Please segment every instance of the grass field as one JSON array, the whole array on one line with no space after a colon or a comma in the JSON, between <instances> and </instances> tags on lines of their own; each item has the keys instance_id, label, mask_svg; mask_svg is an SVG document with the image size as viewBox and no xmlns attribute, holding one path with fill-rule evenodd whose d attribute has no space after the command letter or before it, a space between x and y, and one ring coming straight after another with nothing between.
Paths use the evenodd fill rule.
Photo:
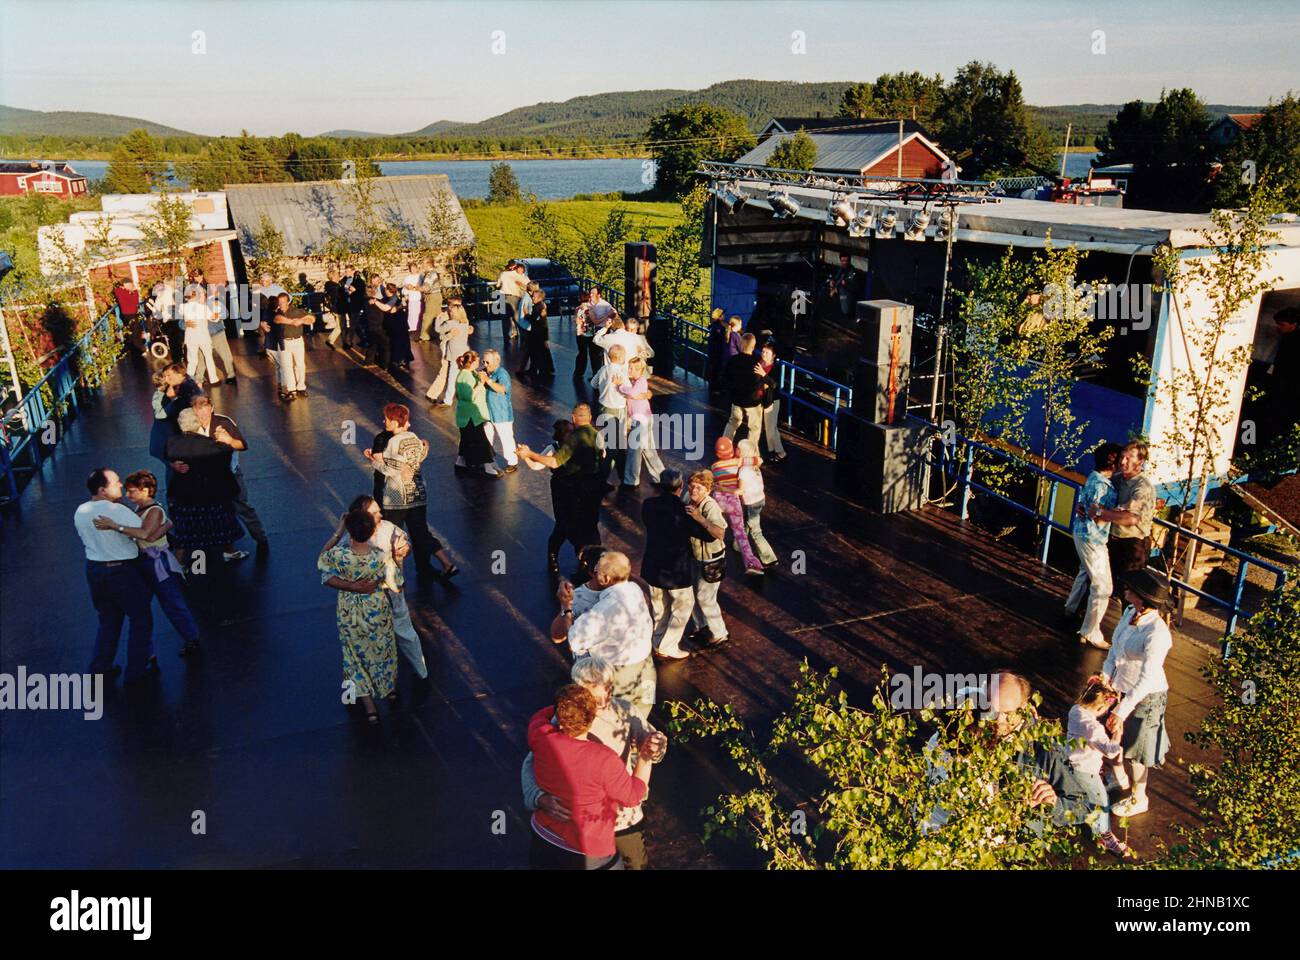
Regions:
<instances>
[{"instance_id":1,"label":"grass field","mask_svg":"<svg viewBox=\"0 0 1300 960\"><path fill-rule=\"evenodd\" d=\"M481 275L495 277L509 259L539 255L538 251L530 250L525 229L527 204L471 206L465 212L478 241L478 270ZM594 200L547 201L547 205L562 223L589 230L599 225L615 207L621 207L628 211L635 225L632 239L639 239L643 226L652 242L665 231L680 222L680 207L677 203Z\"/></svg>"}]
</instances>

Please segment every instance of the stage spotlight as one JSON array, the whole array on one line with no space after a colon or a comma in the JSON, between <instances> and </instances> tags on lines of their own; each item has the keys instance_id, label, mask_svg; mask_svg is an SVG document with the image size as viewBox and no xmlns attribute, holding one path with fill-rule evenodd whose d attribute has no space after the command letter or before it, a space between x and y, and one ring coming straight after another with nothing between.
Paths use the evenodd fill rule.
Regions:
<instances>
[{"instance_id":1,"label":"stage spotlight","mask_svg":"<svg viewBox=\"0 0 1300 960\"><path fill-rule=\"evenodd\" d=\"M848 225L848 236L853 237L860 237L867 236L873 229L875 225L875 219L871 207L864 207Z\"/></svg>"},{"instance_id":2,"label":"stage spotlight","mask_svg":"<svg viewBox=\"0 0 1300 960\"><path fill-rule=\"evenodd\" d=\"M789 196L788 192L772 189L767 196L767 200L772 207L774 217L781 219L791 218L797 214L800 208L800 204Z\"/></svg>"},{"instance_id":3,"label":"stage spotlight","mask_svg":"<svg viewBox=\"0 0 1300 960\"><path fill-rule=\"evenodd\" d=\"M723 203L729 213L733 213L745 205L748 198L742 191L738 183L729 183L721 186L717 192L718 199Z\"/></svg>"},{"instance_id":4,"label":"stage spotlight","mask_svg":"<svg viewBox=\"0 0 1300 960\"><path fill-rule=\"evenodd\" d=\"M856 211L852 195L836 199L829 207L827 213L827 224L834 226L847 226L855 219Z\"/></svg>"},{"instance_id":5,"label":"stage spotlight","mask_svg":"<svg viewBox=\"0 0 1300 960\"><path fill-rule=\"evenodd\" d=\"M904 235L905 239L916 241L924 240L926 230L930 222L930 215L928 210L922 209L913 214L909 220Z\"/></svg>"},{"instance_id":6,"label":"stage spotlight","mask_svg":"<svg viewBox=\"0 0 1300 960\"><path fill-rule=\"evenodd\" d=\"M892 209L886 209L877 220L875 234L877 238L885 239L893 237L898 218L896 212Z\"/></svg>"},{"instance_id":7,"label":"stage spotlight","mask_svg":"<svg viewBox=\"0 0 1300 960\"><path fill-rule=\"evenodd\" d=\"M939 218L935 239L945 241L955 234L958 220L958 213L955 206L945 206Z\"/></svg>"}]
</instances>

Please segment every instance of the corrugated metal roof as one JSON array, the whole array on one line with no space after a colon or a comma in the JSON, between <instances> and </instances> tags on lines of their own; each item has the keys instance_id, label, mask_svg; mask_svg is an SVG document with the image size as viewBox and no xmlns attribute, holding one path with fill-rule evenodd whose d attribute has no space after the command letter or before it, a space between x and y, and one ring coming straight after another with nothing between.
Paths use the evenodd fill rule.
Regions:
<instances>
[{"instance_id":1,"label":"corrugated metal roof","mask_svg":"<svg viewBox=\"0 0 1300 960\"><path fill-rule=\"evenodd\" d=\"M312 182L230 185L224 188L241 247L246 254L254 253L253 235L259 229L261 216L265 214L284 237L285 254L289 256L310 256L322 254L330 235L350 235L354 229L355 213L350 185L343 181L316 181ZM460 232L466 243L472 242L474 235L445 174L374 177L374 198L380 215L405 236L408 250L420 247L427 241L426 223L429 204L439 194L445 195L453 206Z\"/></svg>"},{"instance_id":2,"label":"corrugated metal roof","mask_svg":"<svg viewBox=\"0 0 1300 960\"><path fill-rule=\"evenodd\" d=\"M892 131L856 133L819 134L815 132L807 133L817 147L817 156L814 169L818 171L857 174L899 144L896 128ZM790 139L790 135L774 135L740 158L736 163L748 165L765 165L778 144Z\"/></svg>"}]
</instances>

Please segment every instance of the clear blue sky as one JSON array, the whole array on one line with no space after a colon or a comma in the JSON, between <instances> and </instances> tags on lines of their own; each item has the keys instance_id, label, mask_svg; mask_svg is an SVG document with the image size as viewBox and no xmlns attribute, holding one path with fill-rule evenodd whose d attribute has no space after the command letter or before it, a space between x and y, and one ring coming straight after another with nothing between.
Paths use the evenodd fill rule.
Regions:
<instances>
[{"instance_id":1,"label":"clear blue sky","mask_svg":"<svg viewBox=\"0 0 1300 960\"><path fill-rule=\"evenodd\" d=\"M695 89L726 79L854 81L905 68L950 76L968 60L981 59L1018 72L1028 101L1039 105L1155 99L1163 88L1190 86L1208 103L1256 104L1300 89L1300 3L1237 0L1039 2L660 2L636 0L422 2L418 0L296 0L228 2L213 0L0 0L0 103L29 109L94 111L134 116L201 133L314 134L339 127L390 133L417 129L438 119L477 121L515 107L612 90L659 88ZM1105 30L1105 55L1092 53L1094 30ZM806 54L792 53L793 31L804 31ZM192 33L206 34L206 54L193 53ZM494 30L505 32L505 53L492 53Z\"/></svg>"}]
</instances>

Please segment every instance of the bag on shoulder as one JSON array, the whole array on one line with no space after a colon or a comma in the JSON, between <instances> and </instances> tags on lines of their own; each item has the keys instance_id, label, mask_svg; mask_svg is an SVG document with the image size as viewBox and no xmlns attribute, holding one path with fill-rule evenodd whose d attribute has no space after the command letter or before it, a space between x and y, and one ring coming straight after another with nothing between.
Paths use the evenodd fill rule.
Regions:
<instances>
[{"instance_id":1,"label":"bag on shoulder","mask_svg":"<svg viewBox=\"0 0 1300 960\"><path fill-rule=\"evenodd\" d=\"M704 581L710 583L719 583L725 578L727 561L727 557L725 551L718 559L701 562L701 576Z\"/></svg>"}]
</instances>

